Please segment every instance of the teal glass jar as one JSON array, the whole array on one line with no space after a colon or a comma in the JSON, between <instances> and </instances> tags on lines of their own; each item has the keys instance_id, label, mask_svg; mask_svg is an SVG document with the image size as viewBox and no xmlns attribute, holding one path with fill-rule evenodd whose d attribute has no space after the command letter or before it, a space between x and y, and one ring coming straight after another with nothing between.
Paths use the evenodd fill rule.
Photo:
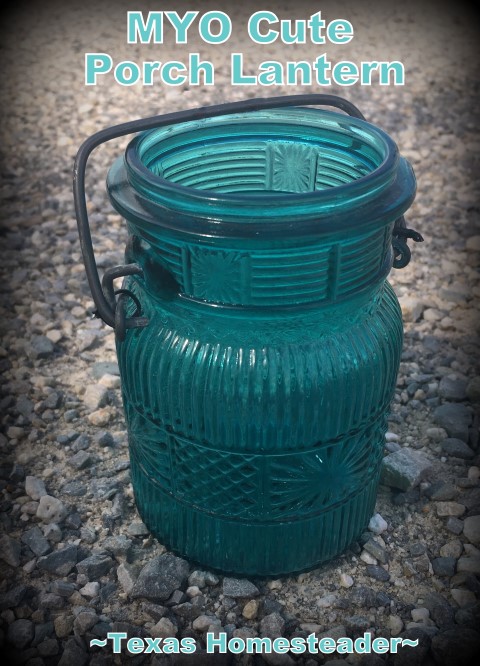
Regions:
<instances>
[{"instance_id":1,"label":"teal glass jar","mask_svg":"<svg viewBox=\"0 0 480 666\"><path fill-rule=\"evenodd\" d=\"M103 292L118 332L117 347L130 448L132 480L138 509L147 527L168 548L205 566L242 575L279 575L305 570L339 554L363 531L374 510L389 406L393 396L402 345L402 320L398 302L386 278L408 230L398 222L414 198L415 182L412 170L388 134L359 118L323 109L290 106L214 114L178 119L137 135L109 170L107 188L113 207L125 218L129 236L126 270L113 269L104 280ZM117 300L112 279L127 274Z\"/></svg>"}]
</instances>

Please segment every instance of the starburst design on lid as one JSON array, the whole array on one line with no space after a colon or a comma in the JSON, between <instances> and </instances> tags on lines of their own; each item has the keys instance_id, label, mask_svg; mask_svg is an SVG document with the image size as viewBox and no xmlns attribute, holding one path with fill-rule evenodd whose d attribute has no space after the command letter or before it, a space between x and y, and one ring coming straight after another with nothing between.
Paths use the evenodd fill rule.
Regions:
<instances>
[{"instance_id":1,"label":"starburst design on lid","mask_svg":"<svg viewBox=\"0 0 480 666\"><path fill-rule=\"evenodd\" d=\"M248 259L247 255L228 251L218 251L199 249L194 249L191 253L191 274L192 296L211 302L238 304L243 302L245 293L245 278Z\"/></svg>"},{"instance_id":2,"label":"starburst design on lid","mask_svg":"<svg viewBox=\"0 0 480 666\"><path fill-rule=\"evenodd\" d=\"M274 144L271 148L272 172L272 189L276 191L291 192L309 192L313 190L315 167L315 151L310 147L297 144L290 142L280 142Z\"/></svg>"}]
</instances>

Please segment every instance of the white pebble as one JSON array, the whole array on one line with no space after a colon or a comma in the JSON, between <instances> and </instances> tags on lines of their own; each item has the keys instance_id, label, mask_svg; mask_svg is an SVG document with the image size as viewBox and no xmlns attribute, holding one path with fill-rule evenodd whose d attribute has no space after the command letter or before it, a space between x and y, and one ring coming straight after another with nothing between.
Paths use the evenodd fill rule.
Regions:
<instances>
[{"instance_id":1,"label":"white pebble","mask_svg":"<svg viewBox=\"0 0 480 666\"><path fill-rule=\"evenodd\" d=\"M65 517L67 513L67 510L62 502L58 499L48 495L44 495L40 499L39 505L36 514L37 517L45 523L60 523Z\"/></svg>"},{"instance_id":2,"label":"white pebble","mask_svg":"<svg viewBox=\"0 0 480 666\"><path fill-rule=\"evenodd\" d=\"M99 591L100 587L99 583L95 581L96 582L90 582L80 589L79 591L81 595L86 597L93 598L98 596Z\"/></svg>"},{"instance_id":3,"label":"white pebble","mask_svg":"<svg viewBox=\"0 0 480 666\"><path fill-rule=\"evenodd\" d=\"M178 629L167 617L163 617L150 629L151 636L154 638L166 638L173 637L178 633Z\"/></svg>"},{"instance_id":4,"label":"white pebble","mask_svg":"<svg viewBox=\"0 0 480 666\"><path fill-rule=\"evenodd\" d=\"M374 534L379 535L386 531L388 528L388 524L380 514L376 512L372 517L369 522L368 529L374 533Z\"/></svg>"},{"instance_id":5,"label":"white pebble","mask_svg":"<svg viewBox=\"0 0 480 666\"><path fill-rule=\"evenodd\" d=\"M38 500L42 497L48 494L46 490L44 482L40 479L34 476L26 476L25 483L25 492L30 498L34 500Z\"/></svg>"},{"instance_id":6,"label":"white pebble","mask_svg":"<svg viewBox=\"0 0 480 666\"><path fill-rule=\"evenodd\" d=\"M378 563L376 558L371 555L368 551L365 550L364 549L360 555L360 559L365 563L369 565L377 565Z\"/></svg>"},{"instance_id":7,"label":"white pebble","mask_svg":"<svg viewBox=\"0 0 480 666\"><path fill-rule=\"evenodd\" d=\"M430 616L430 611L426 608L416 608L411 611L411 616L413 621L416 622L420 622L424 623L428 620Z\"/></svg>"},{"instance_id":8,"label":"white pebble","mask_svg":"<svg viewBox=\"0 0 480 666\"><path fill-rule=\"evenodd\" d=\"M215 619L211 616L205 615L201 615L195 619L192 624L193 629L197 631L203 632L207 630Z\"/></svg>"},{"instance_id":9,"label":"white pebble","mask_svg":"<svg viewBox=\"0 0 480 666\"><path fill-rule=\"evenodd\" d=\"M401 618L397 615L390 615L388 622L390 630L391 636L395 636L399 635L403 628L403 622Z\"/></svg>"},{"instance_id":10,"label":"white pebble","mask_svg":"<svg viewBox=\"0 0 480 666\"><path fill-rule=\"evenodd\" d=\"M471 480L475 481L479 479L480 477L480 468L477 466L473 466L468 469L468 478Z\"/></svg>"},{"instance_id":11,"label":"white pebble","mask_svg":"<svg viewBox=\"0 0 480 666\"><path fill-rule=\"evenodd\" d=\"M340 577L340 585L345 588L348 588L352 586L354 582L352 577L348 574L342 573Z\"/></svg>"},{"instance_id":12,"label":"white pebble","mask_svg":"<svg viewBox=\"0 0 480 666\"><path fill-rule=\"evenodd\" d=\"M399 435L395 433L391 432L387 432L385 435L385 440L388 442L398 442L400 439Z\"/></svg>"}]
</instances>

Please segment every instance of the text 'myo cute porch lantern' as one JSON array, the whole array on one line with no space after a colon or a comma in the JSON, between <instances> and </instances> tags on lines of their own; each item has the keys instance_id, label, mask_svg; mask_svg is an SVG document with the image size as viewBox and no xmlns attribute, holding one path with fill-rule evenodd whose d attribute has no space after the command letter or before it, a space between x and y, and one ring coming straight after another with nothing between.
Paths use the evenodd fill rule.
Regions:
<instances>
[{"instance_id":1,"label":"text 'myo cute porch lantern'","mask_svg":"<svg viewBox=\"0 0 480 666\"><path fill-rule=\"evenodd\" d=\"M389 405L393 395L402 345L402 321L398 302L386 278L392 266L405 266L410 256L405 238L422 239L406 227L402 216L414 198L415 180L411 167L385 132L367 122L353 104L332 95L299 95L212 106L131 122L98 132L84 143L77 156L74 185L78 223L87 274L99 316L115 330L129 440L132 480L138 509L148 528L169 548L206 566L245 575L274 575L306 570L338 554L362 532L374 509ZM85 167L90 152L105 140L140 131L108 171L107 189L114 208L125 218L129 236L125 266L110 268L99 282L89 231L84 188ZM315 108L311 105L336 106L347 114ZM122 288L114 291L113 279L126 275Z\"/></svg>"}]
</instances>

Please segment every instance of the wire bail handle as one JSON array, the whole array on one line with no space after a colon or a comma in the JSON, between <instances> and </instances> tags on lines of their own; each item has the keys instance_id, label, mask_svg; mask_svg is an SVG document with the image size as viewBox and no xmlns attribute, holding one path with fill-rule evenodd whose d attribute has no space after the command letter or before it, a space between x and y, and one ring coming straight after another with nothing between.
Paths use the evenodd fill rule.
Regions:
<instances>
[{"instance_id":1,"label":"wire bail handle","mask_svg":"<svg viewBox=\"0 0 480 666\"><path fill-rule=\"evenodd\" d=\"M304 106L315 105L335 107L360 120L366 119L354 104L335 95L323 94L302 94L267 98L257 98L191 109L159 115L127 122L98 131L83 142L76 156L74 167L73 187L75 210L80 241L88 282L96 308L95 315L99 317L108 325L114 328L118 339L123 342L127 329L146 326L149 320L142 316L140 303L133 293L128 290L113 290L113 280L127 275L136 275L143 276L142 268L137 264L119 265L106 270L101 283L99 276L93 248L88 216L85 187L85 173L88 159L93 150L105 142L130 134L174 124L241 112L245 112L293 106ZM392 243L394 254L393 268L402 268L408 264L411 254L406 241L410 237L416 242L423 241L422 236L417 232L406 227L405 218L402 216L395 221ZM130 299L134 301L136 308L132 317L126 317L126 303Z\"/></svg>"}]
</instances>

